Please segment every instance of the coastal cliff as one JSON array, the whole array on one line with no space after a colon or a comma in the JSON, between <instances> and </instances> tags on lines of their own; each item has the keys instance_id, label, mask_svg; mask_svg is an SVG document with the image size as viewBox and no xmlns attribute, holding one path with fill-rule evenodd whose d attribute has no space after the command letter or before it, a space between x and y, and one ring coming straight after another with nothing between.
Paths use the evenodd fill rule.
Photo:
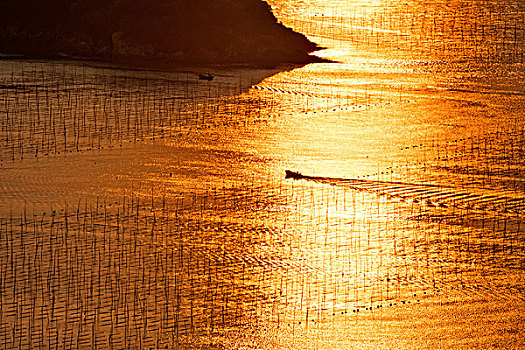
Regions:
<instances>
[{"instance_id":1,"label":"coastal cliff","mask_svg":"<svg viewBox=\"0 0 525 350\"><path fill-rule=\"evenodd\" d=\"M54 57L65 56L119 63L144 65L171 64L225 64L236 63L262 65L275 65L283 63L294 63L303 64L319 60L308 54L320 48L305 37L280 24L272 13L268 4L261 0L5 0L0 3L0 53L20 54L32 57Z\"/></svg>"}]
</instances>

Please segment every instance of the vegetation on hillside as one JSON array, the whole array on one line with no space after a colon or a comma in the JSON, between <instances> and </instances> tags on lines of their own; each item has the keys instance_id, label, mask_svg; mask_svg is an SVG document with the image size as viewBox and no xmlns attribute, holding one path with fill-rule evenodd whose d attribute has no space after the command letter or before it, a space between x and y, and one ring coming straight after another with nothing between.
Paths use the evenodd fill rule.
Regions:
<instances>
[{"instance_id":1,"label":"vegetation on hillside","mask_svg":"<svg viewBox=\"0 0 525 350\"><path fill-rule=\"evenodd\" d=\"M316 45L307 40L303 35L298 34L278 23L267 3L261 0L5 0L0 3L0 52L23 54L33 56L55 56L62 55L125 62L216 63L252 63L256 64L305 63L314 60L307 54L317 49Z\"/></svg>"}]
</instances>

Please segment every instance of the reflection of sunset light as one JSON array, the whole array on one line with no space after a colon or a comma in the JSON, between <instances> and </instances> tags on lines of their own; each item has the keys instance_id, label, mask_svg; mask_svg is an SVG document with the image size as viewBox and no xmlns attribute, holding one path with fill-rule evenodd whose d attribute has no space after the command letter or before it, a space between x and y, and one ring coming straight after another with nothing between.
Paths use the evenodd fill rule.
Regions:
<instances>
[{"instance_id":1,"label":"reflection of sunset light","mask_svg":"<svg viewBox=\"0 0 525 350\"><path fill-rule=\"evenodd\" d=\"M0 199L0 237L0 281L7 291L0 300L0 341L11 349L38 344L108 348L232 348L291 349L380 348L394 344L401 349L424 348L491 348L523 340L520 310L523 303L525 160L523 72L525 31L522 11L508 11L520 1L429 1L271 0L278 20L326 48L313 53L327 62L274 67L232 66L185 67L174 71L141 71L83 63L2 59L0 65Z\"/></svg>"}]
</instances>

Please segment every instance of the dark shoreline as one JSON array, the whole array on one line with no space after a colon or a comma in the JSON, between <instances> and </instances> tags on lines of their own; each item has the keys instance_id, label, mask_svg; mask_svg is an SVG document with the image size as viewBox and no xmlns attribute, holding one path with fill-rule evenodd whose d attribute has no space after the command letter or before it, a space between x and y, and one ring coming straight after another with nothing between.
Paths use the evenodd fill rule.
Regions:
<instances>
[{"instance_id":1,"label":"dark shoreline","mask_svg":"<svg viewBox=\"0 0 525 350\"><path fill-rule=\"evenodd\" d=\"M310 54L323 48L279 22L273 14L269 5L261 0L242 0L234 3L223 0L210 2L202 0L186 0L173 3L159 1L133 0L109 1L103 5L97 5L89 0L79 1L84 3L82 10L78 10L76 3L70 0L58 0L54 6L48 6L43 2L33 2L29 0L20 0L9 5L0 5L0 47L10 58L91 61L149 69L172 69L192 65L238 65L260 68L272 68L284 64L303 65L328 61Z\"/></svg>"},{"instance_id":2,"label":"dark shoreline","mask_svg":"<svg viewBox=\"0 0 525 350\"><path fill-rule=\"evenodd\" d=\"M310 55L311 59L300 63L294 62L254 63L188 63L188 64L151 59L147 60L115 61L102 59L95 57L80 57L65 55L37 55L15 54L0 52L0 61L12 61L39 62L44 61L48 62L65 63L69 62L74 63L83 64L90 67L97 68L137 71L168 72L183 72L194 73L201 71L228 69L260 69L277 70L280 72L302 67L308 64L319 63L336 63L333 61Z\"/></svg>"}]
</instances>

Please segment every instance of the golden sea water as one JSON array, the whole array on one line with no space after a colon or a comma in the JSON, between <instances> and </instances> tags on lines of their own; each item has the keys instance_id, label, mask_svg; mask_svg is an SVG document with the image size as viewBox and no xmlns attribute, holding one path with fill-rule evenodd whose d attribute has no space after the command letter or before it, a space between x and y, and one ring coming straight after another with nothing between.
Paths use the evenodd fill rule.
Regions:
<instances>
[{"instance_id":1,"label":"golden sea water","mask_svg":"<svg viewBox=\"0 0 525 350\"><path fill-rule=\"evenodd\" d=\"M6 60L0 61L0 285L0 342L6 348L197 349L456 349L519 348L523 346L523 210L525 201L523 108L525 99L524 78L525 11L520 1L308 1L269 1L278 20L326 48L315 54L332 61L299 67L285 66L273 70L241 67L192 67L170 72L133 70L90 63ZM307 176L297 180L284 178L287 169ZM210 82L197 79L205 69L216 77Z\"/></svg>"}]
</instances>

